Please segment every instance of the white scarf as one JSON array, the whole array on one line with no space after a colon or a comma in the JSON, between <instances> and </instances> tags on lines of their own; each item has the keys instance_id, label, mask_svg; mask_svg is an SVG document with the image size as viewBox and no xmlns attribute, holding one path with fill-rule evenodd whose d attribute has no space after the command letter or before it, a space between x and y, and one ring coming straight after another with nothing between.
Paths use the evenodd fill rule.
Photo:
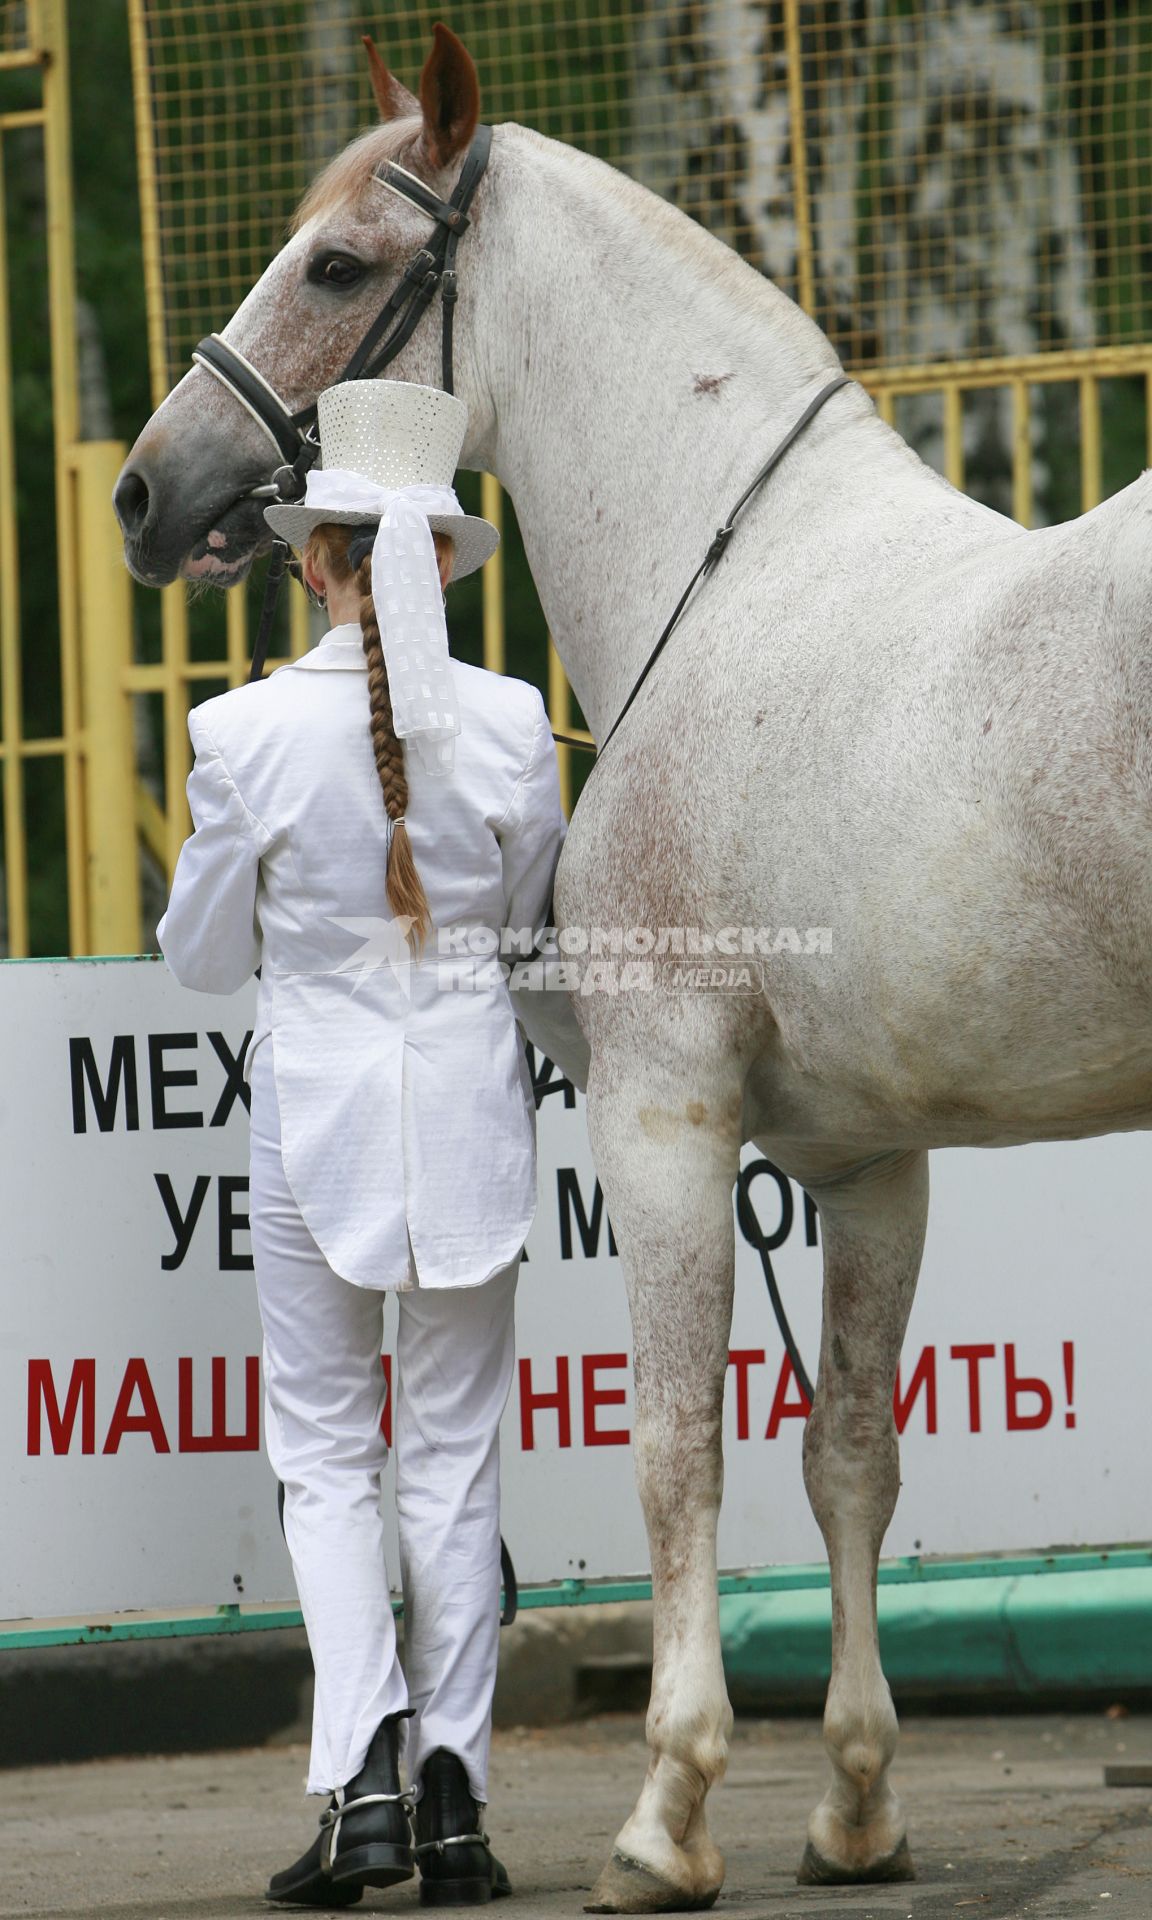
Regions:
<instances>
[{"instance_id":1,"label":"white scarf","mask_svg":"<svg viewBox=\"0 0 1152 1920\"><path fill-rule=\"evenodd\" d=\"M454 737L461 729L449 651L441 584L428 514L462 515L463 511L452 488L416 485L395 489L385 488L350 470L314 468L308 475L304 505L380 516L372 553L372 592L388 678L396 737L414 742L424 770L433 776L451 773L454 763Z\"/></svg>"}]
</instances>

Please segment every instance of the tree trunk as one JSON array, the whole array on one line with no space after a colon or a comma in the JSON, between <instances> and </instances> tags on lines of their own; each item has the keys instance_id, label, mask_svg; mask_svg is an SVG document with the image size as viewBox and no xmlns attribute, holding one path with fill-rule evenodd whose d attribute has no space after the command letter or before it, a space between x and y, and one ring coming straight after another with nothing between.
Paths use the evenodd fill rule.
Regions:
<instances>
[{"instance_id":1,"label":"tree trunk","mask_svg":"<svg viewBox=\"0 0 1152 1920\"><path fill-rule=\"evenodd\" d=\"M890 2L865 9L841 0L806 0L800 7L804 118L816 315L850 366L861 368L1031 353L1092 342L1091 266L1084 241L1078 151L1052 109L1065 90L1061 57L1045 40L1042 9L1030 0L924 0L914 14ZM792 112L781 0L655 0L637 31L632 169L796 295L798 238L792 171ZM1004 390L970 394L963 410L966 477L970 489L1005 510L1011 502L1011 398ZM933 465L944 461L940 399L930 396L901 403L900 427ZM1047 472L1037 463L1033 484L1041 501Z\"/></svg>"}]
</instances>

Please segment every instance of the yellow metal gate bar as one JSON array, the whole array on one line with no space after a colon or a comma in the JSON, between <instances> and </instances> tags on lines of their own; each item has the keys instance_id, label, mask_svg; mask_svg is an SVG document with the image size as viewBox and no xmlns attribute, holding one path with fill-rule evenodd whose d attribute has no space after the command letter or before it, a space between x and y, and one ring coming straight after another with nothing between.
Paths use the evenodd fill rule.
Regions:
<instances>
[{"instance_id":1,"label":"yellow metal gate bar","mask_svg":"<svg viewBox=\"0 0 1152 1920\"><path fill-rule=\"evenodd\" d=\"M1142 345L1096 352L1079 351L928 367L861 369L858 376L873 395L882 418L894 424L898 398L940 395L944 410L944 474L954 486L964 486L963 405L965 394L1005 389L1011 396L1011 479L1013 516L1027 527L1033 523L1033 490L1032 387L1076 383L1079 402L1079 509L1086 513L1103 500L1101 383L1105 378L1142 377L1149 407L1146 430L1149 460L1152 465L1152 343Z\"/></svg>"},{"instance_id":2,"label":"yellow metal gate bar","mask_svg":"<svg viewBox=\"0 0 1152 1920\"><path fill-rule=\"evenodd\" d=\"M43 94L53 418L55 451L59 616L70 939L73 952L90 952L85 869L85 841L80 754L80 670L78 652L75 489L67 455L79 436L79 391L76 336L76 300L66 0L38 0L32 16L40 36Z\"/></svg>"},{"instance_id":3,"label":"yellow metal gate bar","mask_svg":"<svg viewBox=\"0 0 1152 1920\"><path fill-rule=\"evenodd\" d=\"M65 0L32 0L24 15L24 43L0 45L0 71L25 69L40 78L40 105L0 113L0 793L3 799L4 902L8 956L25 957L31 948L26 770L32 760L58 762L63 784L69 944L72 953L136 950L139 944L139 895L135 827L125 832L123 812L134 756L130 710L123 670L129 665L131 622L128 582L110 503L111 488L125 450L110 442L80 444L67 17ZM45 233L51 384L61 725L59 735L29 736L25 722L20 579L16 511L19 454L15 441L5 137L32 127L40 133L45 185Z\"/></svg>"},{"instance_id":4,"label":"yellow metal gate bar","mask_svg":"<svg viewBox=\"0 0 1152 1920\"><path fill-rule=\"evenodd\" d=\"M73 952L84 951L88 938L79 712L80 695L75 560L76 525L74 488L67 454L77 434L78 398L66 13L64 0L37 0L26 8L24 42L0 49L0 70L26 69L40 78L41 105L0 114L0 752L3 763L5 910L8 953L25 956L30 945L25 767L30 760L48 758L61 762L64 785L69 935ZM58 610L62 724L60 736L27 737L24 724L18 543L15 516L17 464L13 418L12 353L4 144L7 133L32 127L40 131L45 179L47 263L58 563Z\"/></svg>"},{"instance_id":5,"label":"yellow metal gate bar","mask_svg":"<svg viewBox=\"0 0 1152 1920\"><path fill-rule=\"evenodd\" d=\"M27 871L23 767L23 696L20 639L20 608L16 511L16 478L12 402L4 136L12 116L0 116L0 738L4 807L4 862L9 952L25 956L29 950Z\"/></svg>"},{"instance_id":6,"label":"yellow metal gate bar","mask_svg":"<svg viewBox=\"0 0 1152 1920\"><path fill-rule=\"evenodd\" d=\"M126 682L131 659L131 583L123 558L111 504L112 492L127 449L117 442L87 442L71 447L67 464L76 495L76 555L83 588L79 602L79 645L83 702L81 737L85 846L86 950L96 954L131 952L139 946L140 914L139 866L132 774L135 756L132 703Z\"/></svg>"}]
</instances>

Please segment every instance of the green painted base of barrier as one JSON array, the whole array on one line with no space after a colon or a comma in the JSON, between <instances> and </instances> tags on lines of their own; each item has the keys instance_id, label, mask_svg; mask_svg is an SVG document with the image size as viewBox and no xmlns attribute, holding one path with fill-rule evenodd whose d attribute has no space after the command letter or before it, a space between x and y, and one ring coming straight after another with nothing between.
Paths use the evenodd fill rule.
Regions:
<instances>
[{"instance_id":1,"label":"green painted base of barrier","mask_svg":"<svg viewBox=\"0 0 1152 1920\"><path fill-rule=\"evenodd\" d=\"M897 1691L949 1692L982 1688L1027 1694L1071 1688L1152 1686L1152 1546L960 1559L928 1559L912 1556L883 1562L879 1571L881 1638L886 1671ZM749 1570L720 1576L721 1625L731 1689L737 1702L819 1698L828 1677L830 1625L827 1566L820 1564ZM0 1622L0 1650L262 1631L302 1625L300 1612L290 1605L228 1606L209 1611L126 1613L64 1620ZM520 1608L566 1607L650 1599L648 1580L574 1580L521 1589Z\"/></svg>"},{"instance_id":2,"label":"green painted base of barrier","mask_svg":"<svg viewBox=\"0 0 1152 1920\"><path fill-rule=\"evenodd\" d=\"M1152 1566L1126 1565L1039 1573L1036 1577L982 1575L958 1581L882 1586L878 1597L881 1655L885 1673L897 1699L960 1697L1012 1700L1152 1690ZM726 1673L733 1705L745 1710L820 1703L827 1686L830 1664L830 1596L826 1590L723 1598L720 1611Z\"/></svg>"}]
</instances>

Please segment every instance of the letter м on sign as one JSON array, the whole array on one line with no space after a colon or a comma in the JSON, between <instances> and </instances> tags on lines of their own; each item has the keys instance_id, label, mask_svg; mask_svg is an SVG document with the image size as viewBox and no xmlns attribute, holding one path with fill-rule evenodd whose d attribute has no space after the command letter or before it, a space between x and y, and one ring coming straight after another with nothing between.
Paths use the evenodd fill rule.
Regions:
<instances>
[{"instance_id":1,"label":"letter \u043c on sign","mask_svg":"<svg viewBox=\"0 0 1152 1920\"><path fill-rule=\"evenodd\" d=\"M130 1033L113 1037L106 1083L101 1082L91 1039L86 1036L69 1037L69 1052L73 1127L74 1133L87 1133L88 1120L87 1097L91 1098L92 1108L98 1129L103 1133L114 1129L122 1092L124 1101L125 1126L128 1131L139 1130L139 1103L134 1038Z\"/></svg>"}]
</instances>

